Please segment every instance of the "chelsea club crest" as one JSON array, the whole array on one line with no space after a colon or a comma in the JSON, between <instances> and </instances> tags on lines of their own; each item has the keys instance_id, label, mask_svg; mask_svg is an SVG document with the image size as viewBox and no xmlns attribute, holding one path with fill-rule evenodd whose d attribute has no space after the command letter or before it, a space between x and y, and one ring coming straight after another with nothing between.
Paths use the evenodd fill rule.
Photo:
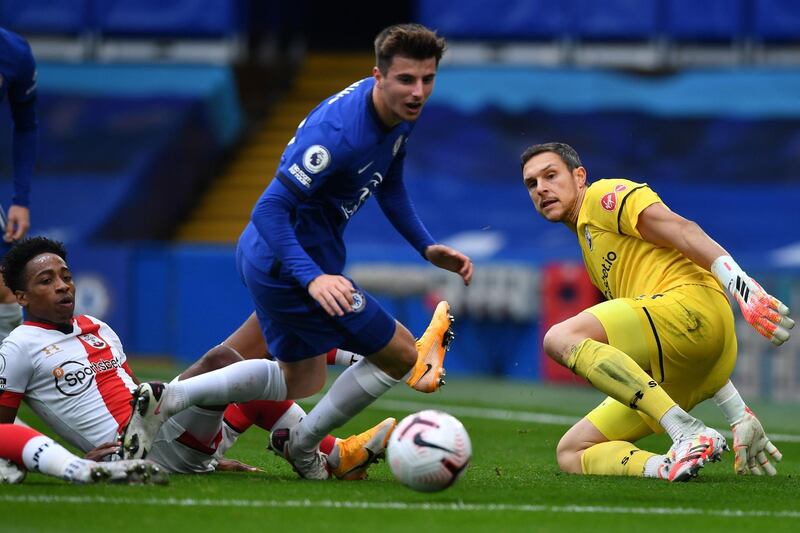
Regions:
<instances>
[{"instance_id":1,"label":"chelsea club crest","mask_svg":"<svg viewBox=\"0 0 800 533\"><path fill-rule=\"evenodd\" d=\"M365 308L366 300L362 292L357 291L353 293L353 299L352 312L361 312Z\"/></svg>"}]
</instances>

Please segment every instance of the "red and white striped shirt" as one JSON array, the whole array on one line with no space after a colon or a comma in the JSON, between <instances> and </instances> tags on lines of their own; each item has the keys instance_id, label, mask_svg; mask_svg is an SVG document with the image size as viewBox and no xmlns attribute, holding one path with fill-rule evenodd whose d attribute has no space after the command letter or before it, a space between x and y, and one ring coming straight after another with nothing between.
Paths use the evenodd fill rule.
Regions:
<instances>
[{"instance_id":1,"label":"red and white striped shirt","mask_svg":"<svg viewBox=\"0 0 800 533\"><path fill-rule=\"evenodd\" d=\"M82 315L72 319L72 332L65 334L50 325L26 321L9 335L0 346L0 406L17 408L23 399L38 415L64 439L86 452L102 443L113 441L119 427L127 422L131 412L131 393L136 387L119 338L109 326L96 318Z\"/></svg>"}]
</instances>

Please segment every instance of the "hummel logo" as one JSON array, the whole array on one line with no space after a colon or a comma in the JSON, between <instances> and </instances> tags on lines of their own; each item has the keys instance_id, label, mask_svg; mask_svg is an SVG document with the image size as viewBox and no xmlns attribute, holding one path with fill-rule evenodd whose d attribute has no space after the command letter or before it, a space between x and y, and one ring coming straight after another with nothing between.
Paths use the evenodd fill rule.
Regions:
<instances>
[{"instance_id":1,"label":"hummel logo","mask_svg":"<svg viewBox=\"0 0 800 533\"><path fill-rule=\"evenodd\" d=\"M360 174L367 170L367 169L373 165L374 161L375 160L371 161L368 164L357 171L357 174Z\"/></svg>"}]
</instances>

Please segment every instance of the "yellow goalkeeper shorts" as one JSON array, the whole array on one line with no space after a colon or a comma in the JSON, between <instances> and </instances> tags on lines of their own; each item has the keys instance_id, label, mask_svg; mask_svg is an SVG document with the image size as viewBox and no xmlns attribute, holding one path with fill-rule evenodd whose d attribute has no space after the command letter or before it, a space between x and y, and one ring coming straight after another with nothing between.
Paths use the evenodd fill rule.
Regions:
<instances>
[{"instance_id":1,"label":"yellow goalkeeper shorts","mask_svg":"<svg viewBox=\"0 0 800 533\"><path fill-rule=\"evenodd\" d=\"M677 404L687 411L702 401L711 397L727 382L735 366L737 347L732 310L726 296L721 291L698 285L685 285L660 294L646 295L635 298L620 298L601 303L586 310L602 323L610 344L627 354L657 381ZM636 440L651 433L662 431L657 421L608 397L586 416L609 440Z\"/></svg>"}]
</instances>

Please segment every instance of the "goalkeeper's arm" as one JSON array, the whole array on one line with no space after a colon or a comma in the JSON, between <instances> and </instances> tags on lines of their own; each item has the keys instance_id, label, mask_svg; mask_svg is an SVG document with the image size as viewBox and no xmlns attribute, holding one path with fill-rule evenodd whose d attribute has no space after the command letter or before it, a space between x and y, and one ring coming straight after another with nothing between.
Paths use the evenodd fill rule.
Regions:
<instances>
[{"instance_id":1,"label":"goalkeeper's arm","mask_svg":"<svg viewBox=\"0 0 800 533\"><path fill-rule=\"evenodd\" d=\"M770 456L774 462L781 462L782 454L768 439L760 422L755 415L745 404L732 382L728 381L714 396L714 401L724 414L732 429L734 440L733 448L735 455L734 468L737 473L760 475L765 473L773 477L777 472L775 467L770 461Z\"/></svg>"},{"instance_id":2,"label":"goalkeeper's arm","mask_svg":"<svg viewBox=\"0 0 800 533\"><path fill-rule=\"evenodd\" d=\"M712 239L696 224L671 211L663 203L654 203L643 210L639 215L637 229L644 240L662 246L672 247L701 267L711 271L717 278L723 287L729 291L740 306L744 318L761 334L778 346L789 339L789 330L794 326L794 322L789 316L789 309L781 302L764 291L762 287L748 276L729 255L727 251Z\"/></svg>"}]
</instances>

